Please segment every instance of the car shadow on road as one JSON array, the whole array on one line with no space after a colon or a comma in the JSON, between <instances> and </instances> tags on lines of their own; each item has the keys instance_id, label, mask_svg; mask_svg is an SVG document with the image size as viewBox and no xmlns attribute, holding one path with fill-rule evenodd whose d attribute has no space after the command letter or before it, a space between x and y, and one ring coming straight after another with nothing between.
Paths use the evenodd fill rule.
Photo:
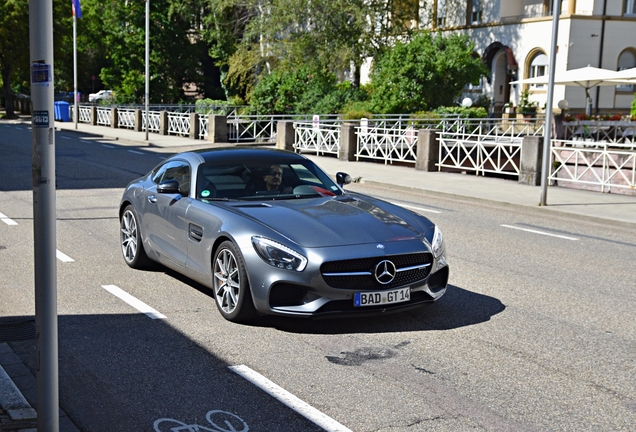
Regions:
<instances>
[{"instance_id":1,"label":"car shadow on road","mask_svg":"<svg viewBox=\"0 0 636 432\"><path fill-rule=\"evenodd\" d=\"M448 330L478 324L489 321L492 316L500 313L505 309L505 305L495 298L463 289L459 287L450 285L445 295L438 301L412 310L375 316L320 319L300 319L277 317L262 317L252 325L272 327L282 331L294 333L327 334L403 332L414 331L441 330Z\"/></svg>"},{"instance_id":2,"label":"car shadow on road","mask_svg":"<svg viewBox=\"0 0 636 432\"><path fill-rule=\"evenodd\" d=\"M323 334L372 333L437 330L448 330L478 324L489 321L491 317L500 313L505 309L505 305L496 298L470 291L450 284L445 294L437 302L425 304L421 307L405 311L368 316L339 316L335 315L328 318L304 318L269 316L263 316L245 325L275 328L281 331L293 333ZM162 268L155 271L165 271L168 275L185 283L209 297L210 301L214 302L212 290L180 274L168 269Z\"/></svg>"}]
</instances>

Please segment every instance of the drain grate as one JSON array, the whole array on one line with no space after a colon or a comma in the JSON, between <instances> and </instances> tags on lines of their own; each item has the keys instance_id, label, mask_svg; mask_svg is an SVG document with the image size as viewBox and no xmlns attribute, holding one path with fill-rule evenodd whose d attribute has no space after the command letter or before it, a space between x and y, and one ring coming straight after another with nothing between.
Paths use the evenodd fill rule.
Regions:
<instances>
[{"instance_id":1,"label":"drain grate","mask_svg":"<svg viewBox=\"0 0 636 432\"><path fill-rule=\"evenodd\" d=\"M27 320L0 321L0 342L8 342L35 339L35 324L33 319L29 319Z\"/></svg>"}]
</instances>

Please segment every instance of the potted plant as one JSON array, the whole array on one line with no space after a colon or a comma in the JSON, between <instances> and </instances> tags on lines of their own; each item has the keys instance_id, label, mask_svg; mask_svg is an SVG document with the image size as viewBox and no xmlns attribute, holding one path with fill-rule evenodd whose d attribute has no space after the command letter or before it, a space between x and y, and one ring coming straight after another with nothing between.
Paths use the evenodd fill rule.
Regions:
<instances>
[{"instance_id":1,"label":"potted plant","mask_svg":"<svg viewBox=\"0 0 636 432\"><path fill-rule=\"evenodd\" d=\"M538 103L529 100L530 92L527 88L522 91L520 100L518 106L518 112L522 114L524 118L532 118L536 117Z\"/></svg>"}]
</instances>

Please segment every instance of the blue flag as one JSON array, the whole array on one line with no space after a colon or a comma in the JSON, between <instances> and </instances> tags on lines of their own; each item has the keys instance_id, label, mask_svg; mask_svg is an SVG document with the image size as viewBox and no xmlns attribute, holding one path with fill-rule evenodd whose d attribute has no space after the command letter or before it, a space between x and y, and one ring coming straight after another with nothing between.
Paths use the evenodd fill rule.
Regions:
<instances>
[{"instance_id":1,"label":"blue flag","mask_svg":"<svg viewBox=\"0 0 636 432\"><path fill-rule=\"evenodd\" d=\"M72 4L73 16L76 16L76 18L82 18L82 13L81 9L80 0L72 0Z\"/></svg>"}]
</instances>

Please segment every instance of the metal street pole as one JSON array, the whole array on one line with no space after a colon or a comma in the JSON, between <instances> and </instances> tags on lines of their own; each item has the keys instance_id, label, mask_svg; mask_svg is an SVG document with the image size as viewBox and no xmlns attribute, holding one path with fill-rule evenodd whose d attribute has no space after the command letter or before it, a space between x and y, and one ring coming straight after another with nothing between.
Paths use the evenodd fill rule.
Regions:
<instances>
[{"instance_id":1,"label":"metal street pole","mask_svg":"<svg viewBox=\"0 0 636 432\"><path fill-rule=\"evenodd\" d=\"M146 7L145 48L145 115L146 121L145 140L148 141L149 137L149 128L150 124L149 113L149 26L150 4L150 0L146 0Z\"/></svg>"},{"instance_id":2,"label":"metal street pole","mask_svg":"<svg viewBox=\"0 0 636 432\"><path fill-rule=\"evenodd\" d=\"M541 187L540 206L547 206L547 193L548 179L550 167L551 149L551 137L553 106L553 99L555 72L559 17L561 8L561 0L555 0L553 7L553 24L551 42L551 48L549 62L549 78L544 130L543 152L542 159Z\"/></svg>"},{"instance_id":3,"label":"metal street pole","mask_svg":"<svg viewBox=\"0 0 636 432\"><path fill-rule=\"evenodd\" d=\"M32 172L33 194L34 248L36 349L37 421L38 432L59 432L58 334L57 317L56 252L55 151L53 67L53 25L52 0L29 0L29 17L32 113Z\"/></svg>"},{"instance_id":4,"label":"metal street pole","mask_svg":"<svg viewBox=\"0 0 636 432\"><path fill-rule=\"evenodd\" d=\"M74 109L73 113L74 123L75 129L78 129L78 107L77 76L77 53L76 32L76 28L77 18L75 12L73 15L73 50L74 72Z\"/></svg>"}]
</instances>

